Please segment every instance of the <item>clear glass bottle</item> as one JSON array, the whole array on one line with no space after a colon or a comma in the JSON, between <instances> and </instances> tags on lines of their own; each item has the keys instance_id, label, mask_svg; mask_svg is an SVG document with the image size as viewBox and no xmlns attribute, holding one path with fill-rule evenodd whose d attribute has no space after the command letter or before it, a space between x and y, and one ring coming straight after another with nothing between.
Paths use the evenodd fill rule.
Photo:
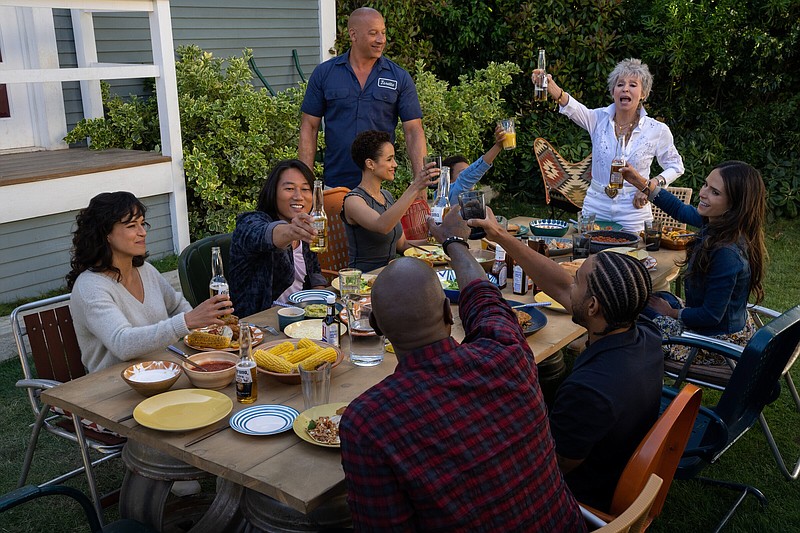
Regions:
<instances>
[{"instance_id":1,"label":"clear glass bottle","mask_svg":"<svg viewBox=\"0 0 800 533\"><path fill-rule=\"evenodd\" d=\"M327 312L322 327L322 340L335 347L339 347L340 343L340 339L339 324L336 316L335 295L328 295L326 299L327 307Z\"/></svg>"},{"instance_id":2,"label":"clear glass bottle","mask_svg":"<svg viewBox=\"0 0 800 533\"><path fill-rule=\"evenodd\" d=\"M622 189L624 180L620 171L622 167L624 167L626 163L625 152L625 135L620 135L617 139L617 145L614 157L612 161L609 183L609 189Z\"/></svg>"},{"instance_id":3,"label":"clear glass bottle","mask_svg":"<svg viewBox=\"0 0 800 533\"><path fill-rule=\"evenodd\" d=\"M212 247L212 256L211 260L212 274L209 286L211 298L212 297L218 294L229 294L229 286L224 276L223 262L220 247Z\"/></svg>"},{"instance_id":4,"label":"clear glass bottle","mask_svg":"<svg viewBox=\"0 0 800 533\"><path fill-rule=\"evenodd\" d=\"M236 372L235 376L237 401L244 404L250 404L255 402L258 396L257 375L257 365L252 355L252 333L248 323L240 321L239 326L240 331L239 336L239 342L240 358L236 366Z\"/></svg>"},{"instance_id":5,"label":"clear glass bottle","mask_svg":"<svg viewBox=\"0 0 800 533\"><path fill-rule=\"evenodd\" d=\"M534 93L534 101L546 101L548 96L548 80L546 70L546 57L544 49L539 49L538 56L537 68L543 70L541 81L535 84Z\"/></svg>"},{"instance_id":6,"label":"clear glass bottle","mask_svg":"<svg viewBox=\"0 0 800 533\"><path fill-rule=\"evenodd\" d=\"M495 278L497 287L502 290L507 287L507 273L506 252L500 245L496 245L495 258L491 273Z\"/></svg>"},{"instance_id":7,"label":"clear glass bottle","mask_svg":"<svg viewBox=\"0 0 800 533\"><path fill-rule=\"evenodd\" d=\"M312 241L310 245L310 250L316 253L324 253L327 249L328 220L324 208L324 198L322 180L314 180L313 202L313 206L310 214L314 219L312 224L317 231L317 235Z\"/></svg>"},{"instance_id":8,"label":"clear glass bottle","mask_svg":"<svg viewBox=\"0 0 800 533\"><path fill-rule=\"evenodd\" d=\"M442 166L439 178L439 182L435 198L431 208L431 216L437 224L441 224L443 219L447 214L451 208L449 200L450 178L450 167Z\"/></svg>"}]
</instances>

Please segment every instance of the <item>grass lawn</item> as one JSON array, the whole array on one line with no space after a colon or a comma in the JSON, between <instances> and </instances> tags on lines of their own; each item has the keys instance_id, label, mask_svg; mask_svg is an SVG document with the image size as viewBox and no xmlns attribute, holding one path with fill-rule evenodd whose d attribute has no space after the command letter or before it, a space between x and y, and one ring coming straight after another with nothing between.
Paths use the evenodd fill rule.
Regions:
<instances>
[{"instance_id":1,"label":"grass lawn","mask_svg":"<svg viewBox=\"0 0 800 533\"><path fill-rule=\"evenodd\" d=\"M761 510L754 499L748 499L741 507L725 531L735 532L774 531L796 531L800 525L800 481L788 482L780 475L760 428L757 424L722 457L720 461L703 472L706 476L751 484L762 490L769 500L768 508ZM15 388L13 383L21 376L16 359L0 363L0 417L4 429L0 437L0 493L8 492L15 487L27 443L32 416L24 392ZM708 531L717 523L733 500L733 493L720 489L708 487L692 481L674 481L662 514L649 529L654 532L691 531ZM796 271L795 249L800 240L800 223L783 221L769 225L767 245L770 255L766 288L767 298L763 305L783 311L800 302L800 278ZM0 532L86 531L77 505L51 498L45 505L29 504L20 510L3 514L0 523ZM765 410L769 424L784 454L794 462L800 455L800 414L792 409L788 392L784 388L779 399ZM79 465L80 461L76 446L42 434L29 481L39 482L52 477L52 473ZM122 477L122 465L119 460L100 468L99 479L100 491L108 491L120 485ZM496 203L496 212L510 217L520 214L547 216L546 210L531 211L528 206ZM83 476L69 483L88 493ZM800 385L800 364L793 369L794 381ZM112 508L105 514L108 519L116 518L117 508Z\"/></svg>"}]
</instances>

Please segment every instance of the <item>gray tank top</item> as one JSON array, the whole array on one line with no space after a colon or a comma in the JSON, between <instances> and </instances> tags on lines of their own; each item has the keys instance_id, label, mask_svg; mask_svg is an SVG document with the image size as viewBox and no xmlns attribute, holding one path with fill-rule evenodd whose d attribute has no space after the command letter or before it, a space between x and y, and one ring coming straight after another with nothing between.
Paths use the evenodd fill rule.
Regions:
<instances>
[{"instance_id":1,"label":"gray tank top","mask_svg":"<svg viewBox=\"0 0 800 533\"><path fill-rule=\"evenodd\" d=\"M343 205L341 216L344 222L348 241L349 266L367 272L385 266L391 260L396 257L396 248L397 242L402 234L402 227L399 222L388 234L382 234L368 230L358 225L349 224L345 216L345 210ZM383 205L379 203L362 188L358 186L345 196L345 200L351 196L358 196L364 199L368 206L380 214L384 213L394 204L394 200L390 192L380 189L385 201Z\"/></svg>"}]
</instances>

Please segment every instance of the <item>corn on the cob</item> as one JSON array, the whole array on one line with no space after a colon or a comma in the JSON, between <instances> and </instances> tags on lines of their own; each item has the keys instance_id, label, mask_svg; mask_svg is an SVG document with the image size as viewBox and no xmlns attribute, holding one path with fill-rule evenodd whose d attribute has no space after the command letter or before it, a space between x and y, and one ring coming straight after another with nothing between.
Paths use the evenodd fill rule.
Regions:
<instances>
[{"instance_id":1,"label":"corn on the cob","mask_svg":"<svg viewBox=\"0 0 800 533\"><path fill-rule=\"evenodd\" d=\"M314 348L318 348L318 345L311 340L306 338L304 338L299 340L297 344L297 348L308 348L312 347Z\"/></svg>"},{"instance_id":2,"label":"corn on the cob","mask_svg":"<svg viewBox=\"0 0 800 533\"><path fill-rule=\"evenodd\" d=\"M304 359L300 363L303 369L308 370L314 369L318 365L323 362L328 362L332 363L336 361L337 357L336 349L332 348L325 348Z\"/></svg>"},{"instance_id":3,"label":"corn on the cob","mask_svg":"<svg viewBox=\"0 0 800 533\"><path fill-rule=\"evenodd\" d=\"M293 366L280 356L277 356L265 350L256 350L253 354L253 358L255 359L258 366L267 370L274 372L287 374L293 372Z\"/></svg>"},{"instance_id":4,"label":"corn on the cob","mask_svg":"<svg viewBox=\"0 0 800 533\"><path fill-rule=\"evenodd\" d=\"M268 350L272 354L277 356L281 356L286 353L293 351L296 348L292 342L286 341Z\"/></svg>"},{"instance_id":5,"label":"corn on the cob","mask_svg":"<svg viewBox=\"0 0 800 533\"><path fill-rule=\"evenodd\" d=\"M297 363L302 361L316 352L320 351L320 347L315 344L313 347L301 348L292 351L281 355L287 362L292 363Z\"/></svg>"},{"instance_id":6,"label":"corn on the cob","mask_svg":"<svg viewBox=\"0 0 800 533\"><path fill-rule=\"evenodd\" d=\"M230 339L224 336L212 334L200 331L194 331L189 334L188 339L188 344L201 348L213 348L218 349L230 347Z\"/></svg>"}]
</instances>

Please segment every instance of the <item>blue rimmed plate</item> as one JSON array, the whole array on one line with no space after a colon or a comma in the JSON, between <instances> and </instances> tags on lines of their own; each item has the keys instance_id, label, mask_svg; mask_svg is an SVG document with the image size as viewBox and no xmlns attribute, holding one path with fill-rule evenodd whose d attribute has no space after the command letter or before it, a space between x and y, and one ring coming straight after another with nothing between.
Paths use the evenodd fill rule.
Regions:
<instances>
[{"instance_id":1,"label":"blue rimmed plate","mask_svg":"<svg viewBox=\"0 0 800 533\"><path fill-rule=\"evenodd\" d=\"M259 405L246 408L233 415L230 420L230 426L237 432L248 435L269 435L281 433L290 429L299 412L295 409L287 406L274 404L270 405Z\"/></svg>"},{"instance_id":2,"label":"blue rimmed plate","mask_svg":"<svg viewBox=\"0 0 800 533\"><path fill-rule=\"evenodd\" d=\"M309 290L304 290L293 293L288 298L289 301L293 303L312 302L317 302L326 303L327 296L336 296L334 292L326 290L316 289Z\"/></svg>"},{"instance_id":3,"label":"blue rimmed plate","mask_svg":"<svg viewBox=\"0 0 800 533\"><path fill-rule=\"evenodd\" d=\"M526 305L522 302L510 300L506 300L509 305L519 311L523 311L527 313L531 316L531 319L527 326L523 328L523 333L527 336L543 328L547 323L547 317L537 308L530 305Z\"/></svg>"}]
</instances>

